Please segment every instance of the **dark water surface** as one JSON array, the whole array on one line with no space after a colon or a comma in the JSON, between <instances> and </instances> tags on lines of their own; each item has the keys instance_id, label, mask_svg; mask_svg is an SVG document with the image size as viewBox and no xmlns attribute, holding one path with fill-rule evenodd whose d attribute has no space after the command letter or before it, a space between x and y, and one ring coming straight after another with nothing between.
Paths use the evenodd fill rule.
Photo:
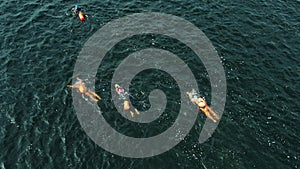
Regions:
<instances>
[{"instance_id":1,"label":"dark water surface","mask_svg":"<svg viewBox=\"0 0 300 169\"><path fill-rule=\"evenodd\" d=\"M227 1L223 0L209 1L205 0L195 1L144 1L140 0L130 1L79 1L89 16L86 22L82 23L74 16L70 15L70 10L76 1L57 1L49 2L41 0L33 1L0 1L0 43L1 47L0 56L0 99L0 168L117 168L146 168L176 169L181 168L236 168L240 169L247 168L272 169L277 168L300 168L300 111L300 1L253 1ZM161 12L175 15L190 21L203 31L212 42L223 62L227 80L227 97L225 111L217 129L211 138L203 144L199 144L197 139L205 120L204 114L200 113L194 126L187 137L171 150L158 156L142 159L133 159L116 156L100 148L85 134L78 121L72 103L71 90L65 87L71 83L74 66L78 55L85 42L100 28L110 21L136 12ZM167 106L164 116L152 125L141 125L124 120L121 116L113 116L108 111L113 109L109 103L98 103L108 113L103 114L115 129L128 135L139 137L155 135L167 129L174 121L178 112L178 87L170 77L162 72L154 70L148 72L141 73L132 81L131 92L134 97L133 104L143 110L149 109L148 95L151 90L158 88L165 90L173 106ZM110 80L114 67L120 60L110 59L114 56L125 57L131 53L147 47L163 48L185 58L186 63L198 63L189 65L195 72L202 94L210 101L210 83L204 67L194 54L176 40L154 35L143 35L130 38L118 44L107 56L97 74L96 91L104 98L109 95Z\"/></svg>"}]
</instances>

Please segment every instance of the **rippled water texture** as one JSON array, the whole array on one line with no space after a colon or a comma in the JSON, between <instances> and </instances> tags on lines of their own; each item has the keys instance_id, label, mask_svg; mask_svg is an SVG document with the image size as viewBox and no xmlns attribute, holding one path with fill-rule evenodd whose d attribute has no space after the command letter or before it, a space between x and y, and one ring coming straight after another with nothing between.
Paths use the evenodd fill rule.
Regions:
<instances>
[{"instance_id":1,"label":"rippled water texture","mask_svg":"<svg viewBox=\"0 0 300 169\"><path fill-rule=\"evenodd\" d=\"M195 1L144 1L140 0L130 1L83 1L79 3L89 16L86 22L82 23L69 12L76 1L58 1L48 2L41 0L33 1L0 1L0 43L1 47L0 56L0 93L0 168L124 168L159 168L163 169L176 168L257 168L261 169L288 168L300 168L300 128L299 100L300 92L300 0L286 1L226 1L217 0L212 2L207 0ZM85 134L78 121L72 102L71 90L65 87L71 83L76 58L84 44L93 33L110 21L132 13L152 11L172 14L183 18L191 22L201 29L212 42L222 60L226 74L228 91L225 110L219 126L211 138L203 144L198 143L198 137L205 120L204 114L200 113L193 128L185 139L173 149L158 156L142 159L132 159L120 157L105 151L99 147ZM102 109L107 111L104 116L116 130L134 136L152 135L165 130L174 122L178 108L178 93L166 88L177 89L176 85L167 75L154 71L142 73L133 80L132 93L134 98L133 103L141 109L148 109L147 91L157 88L165 89L173 106L167 107L165 115L153 125L146 126L126 121L120 116L116 116L110 103L99 103ZM105 98L109 94L110 78L114 68L120 61L112 58L119 55L124 58L131 53L147 47L164 48L185 58L186 63L199 63L189 65L195 72L202 94L210 101L210 83L203 65L189 49L183 47L180 42L164 37L147 35L133 37L120 43L108 54L97 75L96 92Z\"/></svg>"}]
</instances>

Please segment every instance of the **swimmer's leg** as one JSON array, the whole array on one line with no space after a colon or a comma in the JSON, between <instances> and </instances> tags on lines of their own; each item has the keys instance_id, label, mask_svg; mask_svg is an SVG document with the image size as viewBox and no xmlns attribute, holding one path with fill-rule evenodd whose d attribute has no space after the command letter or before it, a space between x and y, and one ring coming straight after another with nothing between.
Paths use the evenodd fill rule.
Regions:
<instances>
[{"instance_id":1,"label":"swimmer's leg","mask_svg":"<svg viewBox=\"0 0 300 169\"><path fill-rule=\"evenodd\" d=\"M210 113L214 116L216 120L220 120L220 118L218 114L213 110L209 107L207 106L208 109Z\"/></svg>"},{"instance_id":2,"label":"swimmer's leg","mask_svg":"<svg viewBox=\"0 0 300 169\"><path fill-rule=\"evenodd\" d=\"M88 92L92 94L94 96L100 100L101 100L101 97L97 94L94 92L90 90Z\"/></svg>"},{"instance_id":3,"label":"swimmer's leg","mask_svg":"<svg viewBox=\"0 0 300 169\"><path fill-rule=\"evenodd\" d=\"M204 112L204 113L207 117L208 118L214 122L215 124L216 122L216 121L210 114L208 110L200 108L201 111Z\"/></svg>"},{"instance_id":4,"label":"swimmer's leg","mask_svg":"<svg viewBox=\"0 0 300 169\"><path fill-rule=\"evenodd\" d=\"M132 119L134 116L134 114L131 110L130 112Z\"/></svg>"},{"instance_id":5,"label":"swimmer's leg","mask_svg":"<svg viewBox=\"0 0 300 169\"><path fill-rule=\"evenodd\" d=\"M135 107L135 111L137 115L140 115L140 113Z\"/></svg>"},{"instance_id":6,"label":"swimmer's leg","mask_svg":"<svg viewBox=\"0 0 300 169\"><path fill-rule=\"evenodd\" d=\"M85 94L93 101L97 103L99 100L95 98L94 97L91 93L87 92Z\"/></svg>"}]
</instances>

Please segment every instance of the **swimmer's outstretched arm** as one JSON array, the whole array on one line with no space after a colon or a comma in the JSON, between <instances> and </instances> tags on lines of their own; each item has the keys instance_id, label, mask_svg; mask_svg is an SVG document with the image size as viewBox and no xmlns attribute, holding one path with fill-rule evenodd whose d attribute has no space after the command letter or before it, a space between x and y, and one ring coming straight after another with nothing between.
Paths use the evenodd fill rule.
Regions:
<instances>
[{"instance_id":1,"label":"swimmer's outstretched arm","mask_svg":"<svg viewBox=\"0 0 300 169\"><path fill-rule=\"evenodd\" d=\"M120 85L116 84L115 85L115 90L117 94L119 94L118 90L118 86Z\"/></svg>"},{"instance_id":2,"label":"swimmer's outstretched arm","mask_svg":"<svg viewBox=\"0 0 300 169\"><path fill-rule=\"evenodd\" d=\"M190 100L192 100L192 96L191 92L186 92L186 93L188 96Z\"/></svg>"},{"instance_id":3,"label":"swimmer's outstretched arm","mask_svg":"<svg viewBox=\"0 0 300 169\"><path fill-rule=\"evenodd\" d=\"M196 103L196 99L194 99L191 92L186 92L186 93L191 101L195 103Z\"/></svg>"},{"instance_id":4,"label":"swimmer's outstretched arm","mask_svg":"<svg viewBox=\"0 0 300 169\"><path fill-rule=\"evenodd\" d=\"M79 78L79 77L75 78L79 81L79 84L84 84L82 83L82 79Z\"/></svg>"},{"instance_id":5,"label":"swimmer's outstretched arm","mask_svg":"<svg viewBox=\"0 0 300 169\"><path fill-rule=\"evenodd\" d=\"M67 85L67 87L72 88L78 88L79 86L79 84L74 84L76 85Z\"/></svg>"},{"instance_id":6,"label":"swimmer's outstretched arm","mask_svg":"<svg viewBox=\"0 0 300 169\"><path fill-rule=\"evenodd\" d=\"M75 78L79 81L79 83L72 85L67 85L67 87L74 88L80 88L78 87L84 83L82 83L82 79L79 78L79 77Z\"/></svg>"},{"instance_id":7,"label":"swimmer's outstretched arm","mask_svg":"<svg viewBox=\"0 0 300 169\"><path fill-rule=\"evenodd\" d=\"M67 87L71 88L75 88L74 87L73 85L67 85Z\"/></svg>"}]
</instances>

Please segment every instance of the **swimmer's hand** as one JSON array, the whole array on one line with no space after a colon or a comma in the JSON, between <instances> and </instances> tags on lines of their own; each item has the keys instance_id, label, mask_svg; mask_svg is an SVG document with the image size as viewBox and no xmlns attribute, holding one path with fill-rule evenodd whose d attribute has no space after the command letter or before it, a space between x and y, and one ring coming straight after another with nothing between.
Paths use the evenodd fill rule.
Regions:
<instances>
[{"instance_id":1,"label":"swimmer's hand","mask_svg":"<svg viewBox=\"0 0 300 169\"><path fill-rule=\"evenodd\" d=\"M67 87L71 88L75 88L74 87L73 85L67 85Z\"/></svg>"}]
</instances>

